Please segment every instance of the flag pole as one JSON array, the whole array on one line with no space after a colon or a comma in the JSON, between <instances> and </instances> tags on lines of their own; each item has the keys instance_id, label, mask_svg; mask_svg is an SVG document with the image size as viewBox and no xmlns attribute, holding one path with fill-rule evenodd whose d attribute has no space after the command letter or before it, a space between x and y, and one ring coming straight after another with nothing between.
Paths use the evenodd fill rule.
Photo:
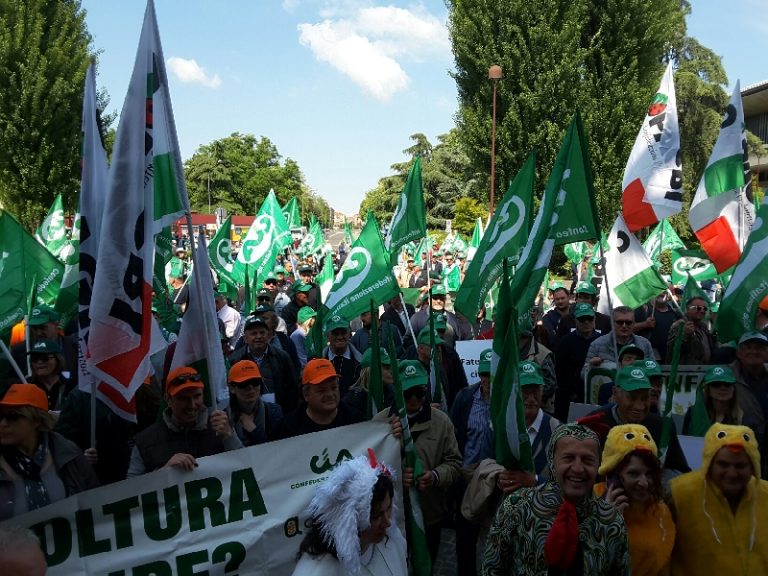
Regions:
<instances>
[{"instance_id":1,"label":"flag pole","mask_svg":"<svg viewBox=\"0 0 768 576\"><path fill-rule=\"evenodd\" d=\"M414 344L416 344L416 337L412 325L410 317L407 312L406 305L401 291L399 296L403 309L406 314L408 328Z\"/></svg>"},{"instance_id":2,"label":"flag pole","mask_svg":"<svg viewBox=\"0 0 768 576\"><path fill-rule=\"evenodd\" d=\"M28 383L21 371L20 367L18 365L12 356L4 341L0 338L0 346L2 349L2 351L9 363L20 380L24 384Z\"/></svg>"}]
</instances>

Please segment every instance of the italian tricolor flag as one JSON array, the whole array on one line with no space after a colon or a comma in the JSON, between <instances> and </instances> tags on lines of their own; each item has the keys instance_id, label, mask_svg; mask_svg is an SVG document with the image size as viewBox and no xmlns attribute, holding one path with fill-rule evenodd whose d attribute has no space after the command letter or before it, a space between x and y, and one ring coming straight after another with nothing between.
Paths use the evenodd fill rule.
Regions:
<instances>
[{"instance_id":1,"label":"italian tricolor flag","mask_svg":"<svg viewBox=\"0 0 768 576\"><path fill-rule=\"evenodd\" d=\"M703 248L713 262L719 274L737 263L749 233L754 217L752 203L742 195L745 184L745 170L749 170L745 154L744 118L739 83L737 82L730 99L718 138L696 192L689 214L690 223Z\"/></svg>"}]
</instances>

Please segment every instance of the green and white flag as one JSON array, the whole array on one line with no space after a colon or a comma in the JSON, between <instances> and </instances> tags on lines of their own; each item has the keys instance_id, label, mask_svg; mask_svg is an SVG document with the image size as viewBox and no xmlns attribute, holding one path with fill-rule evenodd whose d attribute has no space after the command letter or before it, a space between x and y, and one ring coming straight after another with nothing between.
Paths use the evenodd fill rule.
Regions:
<instances>
[{"instance_id":1,"label":"green and white flag","mask_svg":"<svg viewBox=\"0 0 768 576\"><path fill-rule=\"evenodd\" d=\"M460 233L457 233L453 240L452 246L451 248L453 252L466 252L468 247L467 243L461 235Z\"/></svg>"},{"instance_id":2,"label":"green and white flag","mask_svg":"<svg viewBox=\"0 0 768 576\"><path fill-rule=\"evenodd\" d=\"M27 314L27 303L34 281L37 285L36 301L53 307L59 295L64 265L43 246L7 211L1 211L0 216L0 333L6 333Z\"/></svg>"},{"instance_id":3,"label":"green and white flag","mask_svg":"<svg viewBox=\"0 0 768 576\"><path fill-rule=\"evenodd\" d=\"M212 279L208 262L208 252L204 232L199 232L197 249L193 251L192 278L189 285L189 299L179 334L170 368L172 370L184 366L192 366L198 371L202 378L206 388L205 399L207 405L220 407L226 405L229 397L227 383L227 377L218 326L218 319L215 307Z\"/></svg>"},{"instance_id":4,"label":"green and white flag","mask_svg":"<svg viewBox=\"0 0 768 576\"><path fill-rule=\"evenodd\" d=\"M333 264L333 258L331 254L327 254L323 259L323 266L320 272L315 279L316 284L318 285L320 290L322 301L325 302L330 292L334 282L335 274Z\"/></svg>"},{"instance_id":5,"label":"green and white flag","mask_svg":"<svg viewBox=\"0 0 768 576\"><path fill-rule=\"evenodd\" d=\"M395 261L401 248L409 242L417 240L426 236L426 215L422 189L421 168L421 159L416 157L406 182L389 226L384 244L392 260Z\"/></svg>"},{"instance_id":6,"label":"green and white flag","mask_svg":"<svg viewBox=\"0 0 768 576\"><path fill-rule=\"evenodd\" d=\"M219 279L219 291L226 292L228 296L235 300L237 299L237 282L234 277L232 272L234 264L231 257L231 216L229 216L221 225L208 246L208 253L210 264L217 275Z\"/></svg>"},{"instance_id":7,"label":"green and white flag","mask_svg":"<svg viewBox=\"0 0 768 576\"><path fill-rule=\"evenodd\" d=\"M301 222L297 198L293 197L282 207L282 211L289 229L295 228L301 226Z\"/></svg>"},{"instance_id":8,"label":"green and white flag","mask_svg":"<svg viewBox=\"0 0 768 576\"><path fill-rule=\"evenodd\" d=\"M643 244L644 250L654 264L658 264L661 254L666 251L686 249L684 244L675 231L670 222L666 219L662 219L650 234Z\"/></svg>"},{"instance_id":9,"label":"green and white flag","mask_svg":"<svg viewBox=\"0 0 768 576\"><path fill-rule=\"evenodd\" d=\"M512 294L518 298L516 307L520 324L524 328L530 321L530 312L548 268L554 246L582 240L595 239L600 235L591 168L580 116L577 112L568 129L552 169L536 219L512 280Z\"/></svg>"},{"instance_id":10,"label":"green and white flag","mask_svg":"<svg viewBox=\"0 0 768 576\"><path fill-rule=\"evenodd\" d=\"M379 305L395 296L400 292L389 262L389 258L379 231L379 226L373 214L369 213L368 218L359 236L352 246L343 265L335 279L329 294L322 308L328 312L322 315L326 319L338 315L348 318L353 318L368 310L370 299Z\"/></svg>"},{"instance_id":11,"label":"green and white flag","mask_svg":"<svg viewBox=\"0 0 768 576\"><path fill-rule=\"evenodd\" d=\"M250 282L253 275L263 278L267 272L272 270L277 256L291 241L290 230L273 190L270 190L262 205L243 242L236 261L233 265L232 276L240 284L246 283L245 265L248 264L251 277L246 280Z\"/></svg>"},{"instance_id":12,"label":"green and white flag","mask_svg":"<svg viewBox=\"0 0 768 576\"><path fill-rule=\"evenodd\" d=\"M532 218L533 196L536 156L532 153L511 183L502 201L498 204L487 229L481 240L474 257L466 270L465 279L457 295L455 306L466 318L474 318L482 305L491 287L501 275L504 259L511 258L517 260L527 240Z\"/></svg>"},{"instance_id":13,"label":"green and white flag","mask_svg":"<svg viewBox=\"0 0 768 576\"><path fill-rule=\"evenodd\" d=\"M735 266L731 280L722 299L717 318L718 339L723 342L740 338L744 333L755 329L755 318L759 303L768 293L768 225L765 221L768 217L768 195L766 195L758 209L758 217L754 223L746 245L737 265Z\"/></svg>"},{"instance_id":14,"label":"green and white flag","mask_svg":"<svg viewBox=\"0 0 768 576\"><path fill-rule=\"evenodd\" d=\"M644 304L665 290L667 286L651 263L641 244L627 226L622 215L620 213L608 237L609 250L606 254L605 272L609 282L612 307L627 306L634 309ZM598 307L602 313L610 314L606 288L609 284L603 281Z\"/></svg>"},{"instance_id":15,"label":"green and white flag","mask_svg":"<svg viewBox=\"0 0 768 576\"><path fill-rule=\"evenodd\" d=\"M683 284L686 280L689 274L699 281L716 278L718 273L714 265L703 250L673 250L671 253L671 279L673 284L678 285Z\"/></svg>"},{"instance_id":16,"label":"green and white flag","mask_svg":"<svg viewBox=\"0 0 768 576\"><path fill-rule=\"evenodd\" d=\"M578 241L570 244L566 244L564 248L564 253L569 262L578 266L583 260L587 251L587 244L583 241Z\"/></svg>"},{"instance_id":17,"label":"green and white flag","mask_svg":"<svg viewBox=\"0 0 768 576\"><path fill-rule=\"evenodd\" d=\"M60 193L55 198L45 218L36 232L36 237L40 243L44 246L55 256L63 260L60 253L68 244L62 198Z\"/></svg>"},{"instance_id":18,"label":"green and white flag","mask_svg":"<svg viewBox=\"0 0 768 576\"><path fill-rule=\"evenodd\" d=\"M306 255L311 254L316 254L321 252L325 243L322 227L316 219L312 219L307 233L300 245L298 251L302 254Z\"/></svg>"},{"instance_id":19,"label":"green and white flag","mask_svg":"<svg viewBox=\"0 0 768 576\"><path fill-rule=\"evenodd\" d=\"M449 267L443 268L443 274L444 284L448 292L456 292L460 289L461 281L461 270L458 264L454 263Z\"/></svg>"},{"instance_id":20,"label":"green and white flag","mask_svg":"<svg viewBox=\"0 0 768 576\"><path fill-rule=\"evenodd\" d=\"M478 217L476 221L472 236L469 243L467 250L467 259L472 260L476 252L480 245L484 232L483 226L482 219Z\"/></svg>"},{"instance_id":21,"label":"green and white flag","mask_svg":"<svg viewBox=\"0 0 768 576\"><path fill-rule=\"evenodd\" d=\"M344 241L349 248L353 244L354 240L349 222L345 218L344 227Z\"/></svg>"}]
</instances>

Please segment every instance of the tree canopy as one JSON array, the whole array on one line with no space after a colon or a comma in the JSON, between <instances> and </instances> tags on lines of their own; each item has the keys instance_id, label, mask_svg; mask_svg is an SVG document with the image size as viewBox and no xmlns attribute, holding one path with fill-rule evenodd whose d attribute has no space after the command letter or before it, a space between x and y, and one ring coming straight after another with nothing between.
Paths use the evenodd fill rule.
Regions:
<instances>
[{"instance_id":1,"label":"tree canopy","mask_svg":"<svg viewBox=\"0 0 768 576\"><path fill-rule=\"evenodd\" d=\"M259 138L250 134L233 133L229 136L201 146L185 163L185 172L188 192L192 209L207 213L219 206L225 207L232 214L254 214L272 188L283 206L293 197L297 197L303 218L307 218L309 213L314 213L322 224L329 225L330 209L326 201L312 192L305 183L304 175L296 162L289 158L283 159L274 143L264 136Z\"/></svg>"},{"instance_id":2,"label":"tree canopy","mask_svg":"<svg viewBox=\"0 0 768 576\"><path fill-rule=\"evenodd\" d=\"M79 183L80 133L83 85L86 71L92 57L89 51L90 37L85 24L85 13L77 0L2 0L0 4L0 134L0 203L30 228L39 224L56 195L62 193L68 210L75 208Z\"/></svg>"}]
</instances>

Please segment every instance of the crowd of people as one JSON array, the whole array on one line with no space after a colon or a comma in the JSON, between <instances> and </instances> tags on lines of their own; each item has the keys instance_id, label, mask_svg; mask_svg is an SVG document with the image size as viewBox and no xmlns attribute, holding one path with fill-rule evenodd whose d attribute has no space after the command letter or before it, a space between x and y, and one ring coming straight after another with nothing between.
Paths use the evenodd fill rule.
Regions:
<instances>
[{"instance_id":1,"label":"crowd of people","mask_svg":"<svg viewBox=\"0 0 768 576\"><path fill-rule=\"evenodd\" d=\"M459 575L696 574L728 570L743 574L768 574L768 485L766 481L766 418L768 414L768 336L758 326L731 345L720 345L712 331L710 304L702 295L670 303L675 291L664 292L639 310L618 306L608 315L597 313L598 291L592 282L551 285L543 296L550 309L519 334L519 381L534 470L506 469L495 462L496 433L491 423L491 342L495 328L492 311L485 308L469 319L451 308L455 293L439 280L455 267L465 268L465 253L435 254L426 262L405 254L394 272L401 287L421 290L415 307L398 296L380 307L377 323L381 342L394 341L395 357L382 347L379 354L384 403L373 408L369 389L374 363L371 313L354 318L334 317L325 323L325 348L313 356L307 341L317 315L321 292L314 280L323 262L282 257L256 294L253 310L241 294L213 293L228 374L229 401L226 406L206 407L202 377L191 365L170 369L175 337L166 330L169 347L157 373L138 391L136 424L121 419L99 402L96 406L96 446L90 446L90 398L76 387L76 339L65 331L55 310L40 304L29 317L30 341L12 345L11 355L30 378L22 385L10 367L0 405L0 520L6 520L99 485L105 485L165 467L194 470L198 458L370 420L388 421L395 437L402 437L392 381L398 374L410 431L422 469L404 468L401 479L394 474L395 463L377 463L373 454L342 463L318 490L311 507L312 529L301 546L294 574L405 574L408 543L394 521L394 483L403 482L407 511L409 487L418 490L429 556L435 564L444 527L456 529L455 561ZM659 405L665 378L660 365L669 363L679 333L680 363L708 366L693 406L688 409L681 432L704 438L703 466L691 471L675 428L666 422ZM611 375L600 391L601 404L574 423L570 406L588 402L584 379L597 367ZM456 342L488 339L488 348L478 358L477 382L468 381ZM184 313L187 268L184 250L179 249L168 279L172 298ZM7 557L6 541L25 541L24 532L0 532L0 563ZM432 369L440 370L441 399L435 402L429 376ZM353 513L358 525L342 522Z\"/></svg>"}]
</instances>

